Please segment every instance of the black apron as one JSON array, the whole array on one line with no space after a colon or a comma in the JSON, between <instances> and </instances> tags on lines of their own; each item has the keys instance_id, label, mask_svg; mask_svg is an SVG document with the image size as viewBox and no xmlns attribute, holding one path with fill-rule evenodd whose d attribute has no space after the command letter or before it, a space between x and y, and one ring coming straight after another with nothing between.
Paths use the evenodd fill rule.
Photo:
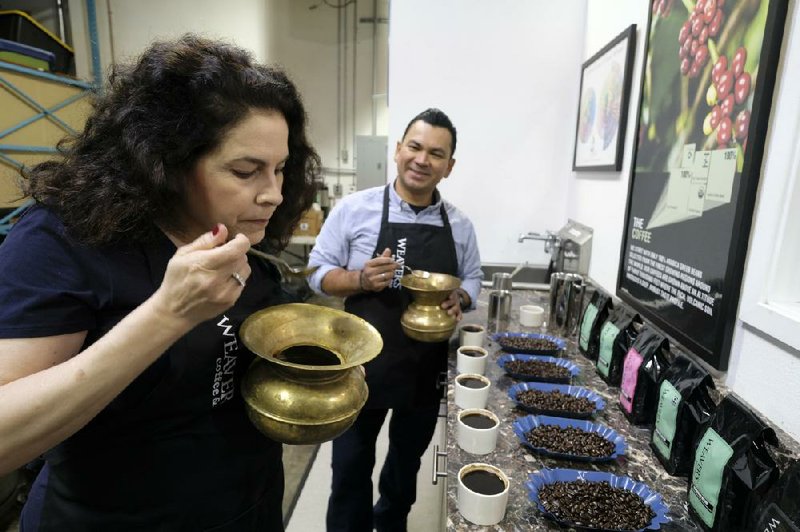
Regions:
<instances>
[{"instance_id":1,"label":"black apron","mask_svg":"<svg viewBox=\"0 0 800 532\"><path fill-rule=\"evenodd\" d=\"M366 319L381 333L384 344L382 352L365 366L369 395L365 408L395 408L426 405L438 402L442 396L447 366L448 341L430 343L414 340L405 335L400 324L401 316L410 302L410 295L400 287L401 267L389 287L379 292L360 293L345 299L345 310ZM389 184L385 188L380 232L373 255L380 255L386 247L390 249L400 265L407 263L411 268L458 276L458 266L455 245L448 217L443 202L440 209L443 226L411 223L389 223Z\"/></svg>"},{"instance_id":2,"label":"black apron","mask_svg":"<svg viewBox=\"0 0 800 532\"><path fill-rule=\"evenodd\" d=\"M281 502L283 489L281 445L260 434L248 420L238 386L254 355L243 346L238 334L242 321L254 311L284 301L273 268L250 259L253 273L238 303L219 317L200 324L167 350L83 429L46 454L47 461L33 489L30 512L23 519L24 530L69 531L73 530L224 531L282 530ZM99 317L98 327L87 336L87 346L106 333L129 309L124 308L148 297L161 284L167 262L175 250L168 241L142 253L126 251L110 257L121 279L116 310Z\"/></svg>"}]
</instances>

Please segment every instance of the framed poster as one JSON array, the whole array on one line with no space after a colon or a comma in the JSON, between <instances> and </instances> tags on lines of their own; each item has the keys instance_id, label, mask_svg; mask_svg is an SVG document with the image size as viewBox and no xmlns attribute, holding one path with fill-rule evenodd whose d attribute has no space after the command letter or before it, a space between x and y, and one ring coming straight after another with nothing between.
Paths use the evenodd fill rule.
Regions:
<instances>
[{"instance_id":1,"label":"framed poster","mask_svg":"<svg viewBox=\"0 0 800 532\"><path fill-rule=\"evenodd\" d=\"M583 64L582 71L573 163L573 170L621 170L630 93L632 63L635 55L636 33L636 25L631 25L596 54Z\"/></svg>"},{"instance_id":2,"label":"framed poster","mask_svg":"<svg viewBox=\"0 0 800 532\"><path fill-rule=\"evenodd\" d=\"M695 3L664 0L652 0L634 159L631 172L617 290L617 295L658 327L718 370L727 367L767 128L788 0L699 0Z\"/></svg>"}]
</instances>

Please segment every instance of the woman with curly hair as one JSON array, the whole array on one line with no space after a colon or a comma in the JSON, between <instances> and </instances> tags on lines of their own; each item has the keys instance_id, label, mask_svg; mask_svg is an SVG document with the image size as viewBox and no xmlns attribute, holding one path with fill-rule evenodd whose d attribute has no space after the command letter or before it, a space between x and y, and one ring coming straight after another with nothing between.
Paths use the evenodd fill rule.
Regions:
<instances>
[{"instance_id":1,"label":"woman with curly hair","mask_svg":"<svg viewBox=\"0 0 800 532\"><path fill-rule=\"evenodd\" d=\"M0 476L44 454L45 462L32 488L21 519L22 531L122 530L282 530L281 504L283 488L281 445L260 434L249 421L237 388L253 355L238 341L239 324L253 311L285 301L274 267L247 258L247 248L262 243L275 250L285 247L295 224L311 203L320 160L306 138L306 115L297 89L281 70L257 64L243 49L188 34L176 41L153 44L135 64L114 68L106 93L97 95L83 133L60 143L61 158L35 166L27 174L26 191L36 202L15 225L0 250Z\"/></svg>"}]
</instances>

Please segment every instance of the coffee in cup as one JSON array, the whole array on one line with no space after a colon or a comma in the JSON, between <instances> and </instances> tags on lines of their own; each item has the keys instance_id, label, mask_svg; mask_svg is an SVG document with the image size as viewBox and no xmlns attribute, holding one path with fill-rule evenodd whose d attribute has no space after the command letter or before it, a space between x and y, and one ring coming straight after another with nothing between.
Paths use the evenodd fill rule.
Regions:
<instances>
[{"instance_id":1,"label":"coffee in cup","mask_svg":"<svg viewBox=\"0 0 800 532\"><path fill-rule=\"evenodd\" d=\"M509 481L506 475L497 467L482 463L472 463L464 466L459 470L458 477L457 503L459 512L467 520L477 525L486 526L494 525L503 520L508 502Z\"/></svg>"},{"instance_id":2,"label":"coffee in cup","mask_svg":"<svg viewBox=\"0 0 800 532\"><path fill-rule=\"evenodd\" d=\"M474 324L463 324L459 330L459 346L474 346L483 347L486 337L486 330L482 325Z\"/></svg>"},{"instance_id":3,"label":"coffee in cup","mask_svg":"<svg viewBox=\"0 0 800 532\"><path fill-rule=\"evenodd\" d=\"M490 383L489 379L482 375L474 373L459 374L455 379L454 390L454 400L457 406L464 409L471 408L485 408L488 401Z\"/></svg>"},{"instance_id":4,"label":"coffee in cup","mask_svg":"<svg viewBox=\"0 0 800 532\"><path fill-rule=\"evenodd\" d=\"M481 347L473 346L460 346L457 351L457 370L459 374L466 373L485 374L488 357L488 351Z\"/></svg>"},{"instance_id":5,"label":"coffee in cup","mask_svg":"<svg viewBox=\"0 0 800 532\"><path fill-rule=\"evenodd\" d=\"M485 409L465 409L458 413L457 435L457 442L460 448L468 453L481 455L490 453L495 449L499 430L499 418L493 413Z\"/></svg>"}]
</instances>

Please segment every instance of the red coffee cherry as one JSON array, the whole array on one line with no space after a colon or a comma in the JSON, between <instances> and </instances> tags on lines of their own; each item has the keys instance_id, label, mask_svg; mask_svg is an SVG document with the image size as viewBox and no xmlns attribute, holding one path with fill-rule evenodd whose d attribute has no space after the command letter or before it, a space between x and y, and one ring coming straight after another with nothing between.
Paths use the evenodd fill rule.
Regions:
<instances>
[{"instance_id":1,"label":"red coffee cherry","mask_svg":"<svg viewBox=\"0 0 800 532\"><path fill-rule=\"evenodd\" d=\"M737 77L734 90L735 98L737 104L741 104L745 102L750 94L751 84L751 77L749 73L745 72Z\"/></svg>"},{"instance_id":2,"label":"red coffee cherry","mask_svg":"<svg viewBox=\"0 0 800 532\"><path fill-rule=\"evenodd\" d=\"M703 7L703 18L706 24L710 24L714 17L717 11L717 4L716 0L707 0Z\"/></svg>"},{"instance_id":3,"label":"red coffee cherry","mask_svg":"<svg viewBox=\"0 0 800 532\"><path fill-rule=\"evenodd\" d=\"M708 25L709 35L711 37L717 36L721 28L723 20L723 14L721 9L718 9L712 20Z\"/></svg>"},{"instance_id":4,"label":"red coffee cherry","mask_svg":"<svg viewBox=\"0 0 800 532\"><path fill-rule=\"evenodd\" d=\"M723 115L719 105L715 105L712 109L710 116L710 124L713 130L718 126Z\"/></svg>"},{"instance_id":5,"label":"red coffee cherry","mask_svg":"<svg viewBox=\"0 0 800 532\"><path fill-rule=\"evenodd\" d=\"M723 115L727 117L732 113L734 104L734 98L733 94L730 94L724 98L720 103L720 108Z\"/></svg>"},{"instance_id":6,"label":"red coffee cherry","mask_svg":"<svg viewBox=\"0 0 800 532\"><path fill-rule=\"evenodd\" d=\"M735 135L737 139L741 140L746 138L748 133L750 117L750 111L745 109L740 111L736 117L735 123L734 125Z\"/></svg>"},{"instance_id":7,"label":"red coffee cherry","mask_svg":"<svg viewBox=\"0 0 800 532\"><path fill-rule=\"evenodd\" d=\"M713 83L716 85L718 82L719 77L721 73L727 70L727 59L725 55L721 55L713 66L711 75Z\"/></svg>"},{"instance_id":8,"label":"red coffee cherry","mask_svg":"<svg viewBox=\"0 0 800 532\"><path fill-rule=\"evenodd\" d=\"M731 128L732 126L730 118L726 116L721 121L717 130L717 142L720 147L727 147L728 143L731 139Z\"/></svg>"},{"instance_id":9,"label":"red coffee cherry","mask_svg":"<svg viewBox=\"0 0 800 532\"><path fill-rule=\"evenodd\" d=\"M743 47L739 47L734 54L732 61L732 70L735 77L737 78L743 73L746 60L747 56L747 50Z\"/></svg>"},{"instance_id":10,"label":"red coffee cherry","mask_svg":"<svg viewBox=\"0 0 800 532\"><path fill-rule=\"evenodd\" d=\"M730 71L725 71L720 74L716 85L717 87L718 97L723 98L729 94L732 88L733 83L733 79Z\"/></svg>"}]
</instances>

